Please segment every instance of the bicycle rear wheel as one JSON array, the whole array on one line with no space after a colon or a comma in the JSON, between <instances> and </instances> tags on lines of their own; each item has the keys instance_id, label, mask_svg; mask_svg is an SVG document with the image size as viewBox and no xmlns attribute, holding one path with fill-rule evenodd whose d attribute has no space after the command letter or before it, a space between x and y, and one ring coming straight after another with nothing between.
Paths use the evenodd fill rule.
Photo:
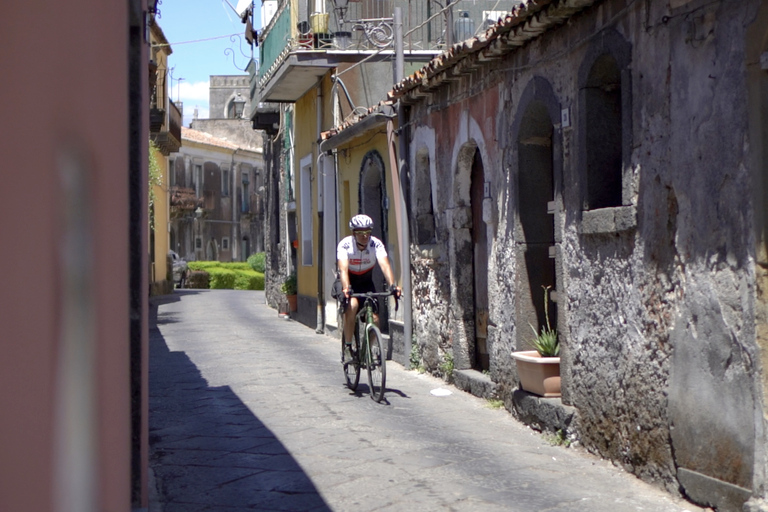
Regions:
<instances>
[{"instance_id":1,"label":"bicycle rear wheel","mask_svg":"<svg viewBox=\"0 0 768 512\"><path fill-rule=\"evenodd\" d=\"M383 399L385 390L386 380L386 358L380 332L376 326L369 325L367 335L369 346L367 368L368 380L372 399L379 403Z\"/></svg>"},{"instance_id":2,"label":"bicycle rear wheel","mask_svg":"<svg viewBox=\"0 0 768 512\"><path fill-rule=\"evenodd\" d=\"M354 339L350 346L351 350L349 354L347 350L342 327L341 346L341 359L347 387L352 390L356 390L359 382L360 374L360 367L358 355L359 353L359 342L357 333L355 334ZM343 326L343 323L338 324Z\"/></svg>"}]
</instances>

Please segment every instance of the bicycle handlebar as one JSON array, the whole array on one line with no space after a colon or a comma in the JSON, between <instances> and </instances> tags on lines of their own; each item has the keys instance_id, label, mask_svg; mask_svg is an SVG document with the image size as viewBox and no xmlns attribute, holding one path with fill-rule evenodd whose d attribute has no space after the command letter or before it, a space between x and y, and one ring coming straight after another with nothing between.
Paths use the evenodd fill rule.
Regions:
<instances>
[{"instance_id":1,"label":"bicycle handlebar","mask_svg":"<svg viewBox=\"0 0 768 512\"><path fill-rule=\"evenodd\" d=\"M371 298L382 297L395 296L398 298L394 292L394 291L390 290L385 292L375 292L353 293L349 295L349 297L356 298Z\"/></svg>"}]
</instances>

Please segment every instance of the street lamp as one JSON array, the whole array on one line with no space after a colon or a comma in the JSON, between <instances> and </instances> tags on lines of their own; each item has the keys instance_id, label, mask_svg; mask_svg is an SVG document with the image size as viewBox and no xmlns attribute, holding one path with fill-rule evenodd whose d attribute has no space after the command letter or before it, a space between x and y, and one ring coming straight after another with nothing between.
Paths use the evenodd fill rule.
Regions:
<instances>
[{"instance_id":1,"label":"street lamp","mask_svg":"<svg viewBox=\"0 0 768 512\"><path fill-rule=\"evenodd\" d=\"M334 5L337 12L342 23L343 23L347 8L348 4L348 0L333 0Z\"/></svg>"},{"instance_id":2,"label":"street lamp","mask_svg":"<svg viewBox=\"0 0 768 512\"><path fill-rule=\"evenodd\" d=\"M243 117L244 108L246 101L242 97L240 93L237 93L237 95L233 101L234 111L234 117L239 119Z\"/></svg>"}]
</instances>

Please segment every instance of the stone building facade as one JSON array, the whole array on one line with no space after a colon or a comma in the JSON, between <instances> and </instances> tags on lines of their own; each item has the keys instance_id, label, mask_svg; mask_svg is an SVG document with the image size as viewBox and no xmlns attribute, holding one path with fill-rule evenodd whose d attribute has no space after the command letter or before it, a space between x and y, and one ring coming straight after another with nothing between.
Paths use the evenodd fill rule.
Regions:
<instances>
[{"instance_id":1,"label":"stone building facade","mask_svg":"<svg viewBox=\"0 0 768 512\"><path fill-rule=\"evenodd\" d=\"M545 322L544 286L552 292L548 310L561 342L562 405L573 415L565 427L588 449L665 488L721 510L761 509L766 481L763 338L765 330L765 188L768 121L768 1L726 1L675 0L643 2L620 0L530 1L481 36L459 44L395 87L390 99L402 101L410 171L413 334L425 366L436 374L449 357L457 369L488 373L509 409L519 413L518 377L511 352L528 348L532 327Z\"/></svg>"},{"instance_id":2,"label":"stone building facade","mask_svg":"<svg viewBox=\"0 0 768 512\"><path fill-rule=\"evenodd\" d=\"M244 261L255 252L263 251L262 226L264 215L264 181L261 148L253 149L244 148L204 132L188 128L182 128L183 145L171 166L170 183L171 206L170 237L171 248L187 260Z\"/></svg>"}]
</instances>

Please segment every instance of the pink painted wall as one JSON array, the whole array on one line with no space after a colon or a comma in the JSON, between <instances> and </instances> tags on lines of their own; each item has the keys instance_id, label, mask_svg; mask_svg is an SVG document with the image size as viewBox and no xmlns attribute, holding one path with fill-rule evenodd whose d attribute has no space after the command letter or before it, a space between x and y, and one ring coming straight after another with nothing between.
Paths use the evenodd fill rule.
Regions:
<instances>
[{"instance_id":1,"label":"pink painted wall","mask_svg":"<svg viewBox=\"0 0 768 512\"><path fill-rule=\"evenodd\" d=\"M36 5L16 2L6 5L0 18L0 70L0 154L2 158L0 197L1 270L0 287L0 511L82 510L123 511L131 509L130 487L129 260L129 215L128 192L129 162L128 84L129 24L127 1L74 0Z\"/></svg>"}]
</instances>

